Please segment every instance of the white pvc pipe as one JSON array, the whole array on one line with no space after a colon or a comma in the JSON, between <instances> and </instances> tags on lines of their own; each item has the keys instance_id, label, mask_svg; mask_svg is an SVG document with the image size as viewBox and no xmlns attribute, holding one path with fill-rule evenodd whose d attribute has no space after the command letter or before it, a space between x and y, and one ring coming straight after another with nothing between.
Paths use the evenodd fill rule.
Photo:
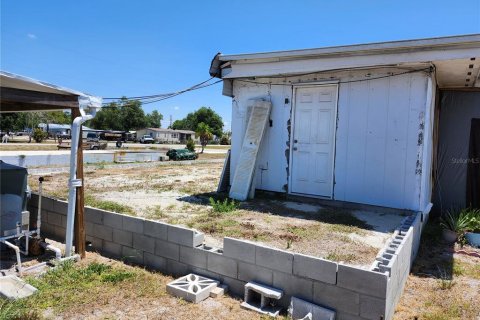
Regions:
<instances>
[{"instance_id":1,"label":"white pvc pipe","mask_svg":"<svg viewBox=\"0 0 480 320\"><path fill-rule=\"evenodd\" d=\"M40 245L44 248L48 250L53 251L57 260L61 260L62 256L61 250L60 249L55 247L52 245L45 242L40 242Z\"/></svg>"},{"instance_id":2,"label":"white pvc pipe","mask_svg":"<svg viewBox=\"0 0 480 320\"><path fill-rule=\"evenodd\" d=\"M5 240L5 241L2 242L4 243L11 248L16 252L17 264L18 271L20 276L22 276L22 271L23 273L21 259L20 255L20 251L19 247Z\"/></svg>"},{"instance_id":3,"label":"white pvc pipe","mask_svg":"<svg viewBox=\"0 0 480 320\"><path fill-rule=\"evenodd\" d=\"M80 130L82 123L91 119L95 116L96 109L88 116L80 105L80 110L81 116L75 118L73 122L71 132L72 136L71 143L70 166L69 194L68 199L66 234L66 239L65 256L68 257L72 255L73 238L74 220L77 188L81 186L81 181L77 179L76 171L78 147L80 139Z\"/></svg>"}]
</instances>

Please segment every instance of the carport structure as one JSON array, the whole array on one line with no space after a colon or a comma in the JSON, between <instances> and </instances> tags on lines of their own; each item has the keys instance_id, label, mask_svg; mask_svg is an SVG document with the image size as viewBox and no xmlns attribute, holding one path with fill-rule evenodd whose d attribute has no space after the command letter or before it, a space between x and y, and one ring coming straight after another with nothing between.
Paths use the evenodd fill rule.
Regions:
<instances>
[{"instance_id":1,"label":"carport structure","mask_svg":"<svg viewBox=\"0 0 480 320\"><path fill-rule=\"evenodd\" d=\"M71 255L73 240L75 238L75 251L83 258L85 254L84 198L83 175L83 156L81 134L81 124L95 116L96 111L102 107L102 99L85 93L65 88L8 72L0 71L0 113L55 111L70 109L72 120L72 145L77 147L71 147L68 210L66 234L66 257Z\"/></svg>"}]
</instances>

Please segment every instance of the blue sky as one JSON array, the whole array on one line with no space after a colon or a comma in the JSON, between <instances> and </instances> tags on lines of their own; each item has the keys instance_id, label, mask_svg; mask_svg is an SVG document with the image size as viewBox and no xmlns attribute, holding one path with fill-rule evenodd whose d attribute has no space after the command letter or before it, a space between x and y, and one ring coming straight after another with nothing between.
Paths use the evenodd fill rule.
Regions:
<instances>
[{"instance_id":1,"label":"blue sky","mask_svg":"<svg viewBox=\"0 0 480 320\"><path fill-rule=\"evenodd\" d=\"M217 1L212 0L142 1L99 0L71 1L43 1L1 0L1 69L104 97L147 95L178 90L207 79L211 59L217 53L243 53L305 48L464 34L480 33L480 0L434 1L333 1L283 0L261 1L249 0ZM168 125L169 116L178 119L201 106L210 106L220 114L229 128L231 119L231 99L221 95L221 84L145 106L145 111L159 110L166 120L164 125Z\"/></svg>"}]
</instances>

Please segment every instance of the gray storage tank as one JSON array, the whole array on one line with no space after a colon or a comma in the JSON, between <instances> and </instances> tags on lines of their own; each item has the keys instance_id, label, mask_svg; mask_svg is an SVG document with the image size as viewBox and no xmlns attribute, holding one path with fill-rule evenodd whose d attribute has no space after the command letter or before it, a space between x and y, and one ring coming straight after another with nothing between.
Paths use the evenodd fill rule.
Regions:
<instances>
[{"instance_id":1,"label":"gray storage tank","mask_svg":"<svg viewBox=\"0 0 480 320\"><path fill-rule=\"evenodd\" d=\"M28 173L26 168L6 163L0 160L0 230L0 237L8 236L15 232L17 225L17 223L22 221L22 211L26 210L27 200L27 183Z\"/></svg>"}]
</instances>

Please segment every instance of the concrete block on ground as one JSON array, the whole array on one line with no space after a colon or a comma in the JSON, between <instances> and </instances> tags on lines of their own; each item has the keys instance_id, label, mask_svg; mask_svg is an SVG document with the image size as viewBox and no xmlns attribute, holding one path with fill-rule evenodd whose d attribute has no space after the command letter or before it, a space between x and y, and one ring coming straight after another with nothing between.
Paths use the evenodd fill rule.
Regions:
<instances>
[{"instance_id":1,"label":"concrete block on ground","mask_svg":"<svg viewBox=\"0 0 480 320\"><path fill-rule=\"evenodd\" d=\"M310 319L311 320L335 320L335 311L316 305L296 297L292 297L289 309L289 316L294 320Z\"/></svg>"},{"instance_id":2,"label":"concrete block on ground","mask_svg":"<svg viewBox=\"0 0 480 320\"><path fill-rule=\"evenodd\" d=\"M219 282L205 277L193 274L188 274L167 284L167 292L174 296L183 298L185 300L192 302L197 303L204 300L210 296L210 292L219 285Z\"/></svg>"},{"instance_id":3,"label":"concrete block on ground","mask_svg":"<svg viewBox=\"0 0 480 320\"><path fill-rule=\"evenodd\" d=\"M316 304L335 310L338 312L341 311L349 314L358 315L360 311L360 294L334 285L326 284L319 282L314 282L313 298L312 301Z\"/></svg>"},{"instance_id":4,"label":"concrete block on ground","mask_svg":"<svg viewBox=\"0 0 480 320\"><path fill-rule=\"evenodd\" d=\"M102 251L103 247L103 239L87 235L86 237L86 241L91 243L91 249L93 249L95 251Z\"/></svg>"},{"instance_id":5,"label":"concrete block on ground","mask_svg":"<svg viewBox=\"0 0 480 320\"><path fill-rule=\"evenodd\" d=\"M386 307L386 300L363 295L360 295L360 315L362 318L374 320L381 319L385 319Z\"/></svg>"},{"instance_id":6,"label":"concrete block on ground","mask_svg":"<svg viewBox=\"0 0 480 320\"><path fill-rule=\"evenodd\" d=\"M121 215L110 212L104 212L103 215L103 223L106 227L107 226L117 229L123 229L123 216Z\"/></svg>"},{"instance_id":7,"label":"concrete block on ground","mask_svg":"<svg viewBox=\"0 0 480 320\"><path fill-rule=\"evenodd\" d=\"M247 282L255 282L264 284L269 285L273 285L273 271L269 269L259 266L239 261L238 264L238 279Z\"/></svg>"},{"instance_id":8,"label":"concrete block on ground","mask_svg":"<svg viewBox=\"0 0 480 320\"><path fill-rule=\"evenodd\" d=\"M167 240L174 243L189 247L195 247L199 246L203 243L204 237L203 233L199 233L198 231L186 228L170 225L168 225L167 230Z\"/></svg>"},{"instance_id":9,"label":"concrete block on ground","mask_svg":"<svg viewBox=\"0 0 480 320\"><path fill-rule=\"evenodd\" d=\"M226 257L220 254L208 252L207 263L207 269L210 271L233 278L237 278L237 260Z\"/></svg>"},{"instance_id":10,"label":"concrete block on ground","mask_svg":"<svg viewBox=\"0 0 480 320\"><path fill-rule=\"evenodd\" d=\"M103 243L103 252L112 257L116 257L117 258L121 257L122 253L122 247L120 244L109 241L104 240Z\"/></svg>"},{"instance_id":11,"label":"concrete block on ground","mask_svg":"<svg viewBox=\"0 0 480 320\"><path fill-rule=\"evenodd\" d=\"M90 222L85 222L85 229L86 235L94 236L95 235L94 232L94 224Z\"/></svg>"},{"instance_id":12,"label":"concrete block on ground","mask_svg":"<svg viewBox=\"0 0 480 320\"><path fill-rule=\"evenodd\" d=\"M341 264L338 265L337 282L337 286L368 295L384 299L386 298L388 277L386 274L357 268Z\"/></svg>"},{"instance_id":13,"label":"concrete block on ground","mask_svg":"<svg viewBox=\"0 0 480 320\"><path fill-rule=\"evenodd\" d=\"M123 230L129 231L141 234L143 234L144 230L144 219L138 218L139 217L122 216L123 226Z\"/></svg>"},{"instance_id":14,"label":"concrete block on ground","mask_svg":"<svg viewBox=\"0 0 480 320\"><path fill-rule=\"evenodd\" d=\"M220 285L216 287L212 289L212 290L210 293L210 297L215 298L221 297L222 296L226 293L228 292L228 286L226 285Z\"/></svg>"},{"instance_id":15,"label":"concrete block on ground","mask_svg":"<svg viewBox=\"0 0 480 320\"><path fill-rule=\"evenodd\" d=\"M293 253L285 251L257 245L255 250L256 256L256 264L264 267L283 272L288 273L292 273L293 269Z\"/></svg>"},{"instance_id":16,"label":"concrete block on ground","mask_svg":"<svg viewBox=\"0 0 480 320\"><path fill-rule=\"evenodd\" d=\"M122 257L125 261L136 264L140 264L139 265L144 263L143 255L143 251L135 249L130 247L124 246L122 246Z\"/></svg>"},{"instance_id":17,"label":"concrete block on ground","mask_svg":"<svg viewBox=\"0 0 480 320\"><path fill-rule=\"evenodd\" d=\"M8 275L0 277L0 296L10 300L15 300L25 298L34 294L37 290L36 288L26 283L21 279L14 275Z\"/></svg>"},{"instance_id":18,"label":"concrete block on ground","mask_svg":"<svg viewBox=\"0 0 480 320\"><path fill-rule=\"evenodd\" d=\"M47 219L48 223L49 223L56 226L66 227L66 223L65 226L62 222L62 215L54 212L48 212L47 217Z\"/></svg>"},{"instance_id":19,"label":"concrete block on ground","mask_svg":"<svg viewBox=\"0 0 480 320\"><path fill-rule=\"evenodd\" d=\"M167 240L167 229L168 225L160 222L145 220L144 223L144 234L158 239Z\"/></svg>"},{"instance_id":20,"label":"concrete block on ground","mask_svg":"<svg viewBox=\"0 0 480 320\"><path fill-rule=\"evenodd\" d=\"M244 296L244 287L246 283L242 281L235 279L227 277L224 277L222 281L223 283L224 284L228 286L229 291L229 295L241 298L245 297Z\"/></svg>"},{"instance_id":21,"label":"concrete block on ground","mask_svg":"<svg viewBox=\"0 0 480 320\"><path fill-rule=\"evenodd\" d=\"M113 237L113 230L112 228L97 224L93 224L93 236L109 241L112 241ZM116 241L114 240L114 242L118 242Z\"/></svg>"},{"instance_id":22,"label":"concrete block on ground","mask_svg":"<svg viewBox=\"0 0 480 320\"><path fill-rule=\"evenodd\" d=\"M41 206L42 210L51 211L55 210L54 209L54 201L52 198L44 197L43 195ZM36 199L35 201L34 199L35 205L35 207L38 208L38 195L35 195ZM31 202L34 198L34 194L32 194ZM36 210L35 211L36 213Z\"/></svg>"},{"instance_id":23,"label":"concrete block on ground","mask_svg":"<svg viewBox=\"0 0 480 320\"><path fill-rule=\"evenodd\" d=\"M206 251L199 249L182 246L180 246L180 256L179 258L180 262L186 263L186 264L200 268L207 269L207 251Z\"/></svg>"},{"instance_id":24,"label":"concrete block on ground","mask_svg":"<svg viewBox=\"0 0 480 320\"><path fill-rule=\"evenodd\" d=\"M239 240L233 238L225 237L223 243L224 244L223 248L223 252L224 256L234 258L240 261L255 264L255 251L256 245L253 243L247 241Z\"/></svg>"},{"instance_id":25,"label":"concrete block on ground","mask_svg":"<svg viewBox=\"0 0 480 320\"><path fill-rule=\"evenodd\" d=\"M301 278L293 275L280 272L273 272L273 287L282 289L282 290L286 296L296 296L302 299L311 301L313 297L313 281L309 279ZM282 301L282 305L288 306L290 301Z\"/></svg>"},{"instance_id":26,"label":"concrete block on ground","mask_svg":"<svg viewBox=\"0 0 480 320\"><path fill-rule=\"evenodd\" d=\"M103 224L104 222L104 212L105 211L90 207L85 207L85 221L92 222L90 223Z\"/></svg>"},{"instance_id":27,"label":"concrete block on ground","mask_svg":"<svg viewBox=\"0 0 480 320\"><path fill-rule=\"evenodd\" d=\"M146 267L156 270L165 272L167 269L167 259L147 252L144 252L144 263Z\"/></svg>"},{"instance_id":28,"label":"concrete block on ground","mask_svg":"<svg viewBox=\"0 0 480 320\"><path fill-rule=\"evenodd\" d=\"M151 237L145 236L142 234L133 233L133 248L147 252L153 254L155 251L155 239Z\"/></svg>"},{"instance_id":29,"label":"concrete block on ground","mask_svg":"<svg viewBox=\"0 0 480 320\"><path fill-rule=\"evenodd\" d=\"M174 260L178 261L179 259L179 245L161 240L156 240L155 243L155 255Z\"/></svg>"},{"instance_id":30,"label":"concrete block on ground","mask_svg":"<svg viewBox=\"0 0 480 320\"><path fill-rule=\"evenodd\" d=\"M252 282L250 282L245 285L245 289L244 302L241 303L241 307L274 317L278 316L281 309L281 307L277 306L276 303L283 295L282 290Z\"/></svg>"},{"instance_id":31,"label":"concrete block on ground","mask_svg":"<svg viewBox=\"0 0 480 320\"><path fill-rule=\"evenodd\" d=\"M133 236L132 232L123 230L115 229L113 229L113 242L126 246L132 247L133 245ZM106 227L104 228L108 228L112 229L110 227Z\"/></svg>"},{"instance_id":32,"label":"concrete block on ground","mask_svg":"<svg viewBox=\"0 0 480 320\"><path fill-rule=\"evenodd\" d=\"M331 284L336 284L337 271L338 263L311 256L299 254L294 254L293 270L293 274Z\"/></svg>"}]
</instances>

